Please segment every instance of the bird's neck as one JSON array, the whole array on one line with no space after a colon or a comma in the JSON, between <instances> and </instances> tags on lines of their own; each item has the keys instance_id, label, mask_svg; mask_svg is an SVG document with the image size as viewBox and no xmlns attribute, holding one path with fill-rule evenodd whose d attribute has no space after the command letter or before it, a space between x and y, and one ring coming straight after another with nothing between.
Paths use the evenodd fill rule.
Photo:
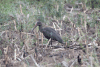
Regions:
<instances>
[{"instance_id":1,"label":"bird's neck","mask_svg":"<svg viewBox=\"0 0 100 67\"><path fill-rule=\"evenodd\" d=\"M43 32L43 29L41 24L39 27L40 32Z\"/></svg>"}]
</instances>

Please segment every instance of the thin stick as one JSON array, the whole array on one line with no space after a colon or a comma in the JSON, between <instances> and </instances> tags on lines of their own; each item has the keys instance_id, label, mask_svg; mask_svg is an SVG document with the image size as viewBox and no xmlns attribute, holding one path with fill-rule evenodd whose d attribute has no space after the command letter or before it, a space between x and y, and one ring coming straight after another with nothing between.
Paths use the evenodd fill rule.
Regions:
<instances>
[{"instance_id":1,"label":"thin stick","mask_svg":"<svg viewBox=\"0 0 100 67\"><path fill-rule=\"evenodd\" d=\"M33 35L35 34L24 32L20 32L23 34L29 35Z\"/></svg>"},{"instance_id":2,"label":"thin stick","mask_svg":"<svg viewBox=\"0 0 100 67\"><path fill-rule=\"evenodd\" d=\"M43 33L41 33L42 35L42 48L43 46Z\"/></svg>"},{"instance_id":3,"label":"thin stick","mask_svg":"<svg viewBox=\"0 0 100 67\"><path fill-rule=\"evenodd\" d=\"M5 33L6 31L6 35L4 36L6 36L6 40L8 40L8 35L6 30Z\"/></svg>"},{"instance_id":4,"label":"thin stick","mask_svg":"<svg viewBox=\"0 0 100 67\"><path fill-rule=\"evenodd\" d=\"M58 4L57 7L57 11L58 13L59 6Z\"/></svg>"},{"instance_id":5,"label":"thin stick","mask_svg":"<svg viewBox=\"0 0 100 67\"><path fill-rule=\"evenodd\" d=\"M91 62L91 67L93 67L93 60L92 53L91 51L91 56L90 61L91 59L90 64Z\"/></svg>"},{"instance_id":6,"label":"thin stick","mask_svg":"<svg viewBox=\"0 0 100 67\"><path fill-rule=\"evenodd\" d=\"M61 28L62 30L62 20L61 22ZM61 35L61 30L60 31L60 37Z\"/></svg>"},{"instance_id":7,"label":"thin stick","mask_svg":"<svg viewBox=\"0 0 100 67\"><path fill-rule=\"evenodd\" d=\"M47 46L51 40L51 38L50 38L46 46L47 49Z\"/></svg>"},{"instance_id":8,"label":"thin stick","mask_svg":"<svg viewBox=\"0 0 100 67\"><path fill-rule=\"evenodd\" d=\"M57 23L55 23L58 28L62 30Z\"/></svg>"},{"instance_id":9,"label":"thin stick","mask_svg":"<svg viewBox=\"0 0 100 67\"><path fill-rule=\"evenodd\" d=\"M53 25L56 31L56 27L54 23L53 24Z\"/></svg>"},{"instance_id":10,"label":"thin stick","mask_svg":"<svg viewBox=\"0 0 100 67\"><path fill-rule=\"evenodd\" d=\"M16 48L14 51L14 60L16 60Z\"/></svg>"},{"instance_id":11,"label":"thin stick","mask_svg":"<svg viewBox=\"0 0 100 67\"><path fill-rule=\"evenodd\" d=\"M61 29L62 27L62 20L61 22Z\"/></svg>"},{"instance_id":12,"label":"thin stick","mask_svg":"<svg viewBox=\"0 0 100 67\"><path fill-rule=\"evenodd\" d=\"M66 42L66 47L67 45L67 40Z\"/></svg>"},{"instance_id":13,"label":"thin stick","mask_svg":"<svg viewBox=\"0 0 100 67\"><path fill-rule=\"evenodd\" d=\"M17 32L16 23L14 19L15 29Z\"/></svg>"},{"instance_id":14,"label":"thin stick","mask_svg":"<svg viewBox=\"0 0 100 67\"><path fill-rule=\"evenodd\" d=\"M81 59L83 62L83 51L81 51L81 57L82 55Z\"/></svg>"},{"instance_id":15,"label":"thin stick","mask_svg":"<svg viewBox=\"0 0 100 67\"><path fill-rule=\"evenodd\" d=\"M55 23L57 27L58 27L60 32L60 36L61 36L61 32L62 28L59 27L57 23Z\"/></svg>"},{"instance_id":16,"label":"thin stick","mask_svg":"<svg viewBox=\"0 0 100 67\"><path fill-rule=\"evenodd\" d=\"M86 48L87 58L89 57L88 54L88 49L87 40L86 36L87 38L87 24L86 19L86 15L85 13L84 18L86 20L84 20L86 33L85 36L86 34L85 39Z\"/></svg>"},{"instance_id":17,"label":"thin stick","mask_svg":"<svg viewBox=\"0 0 100 67\"><path fill-rule=\"evenodd\" d=\"M70 67L74 67L73 66L77 60L76 58L70 66Z\"/></svg>"},{"instance_id":18,"label":"thin stick","mask_svg":"<svg viewBox=\"0 0 100 67\"><path fill-rule=\"evenodd\" d=\"M37 35L36 33L37 37L37 43L39 46L39 39L38 28L37 29L37 33L36 31Z\"/></svg>"},{"instance_id":19,"label":"thin stick","mask_svg":"<svg viewBox=\"0 0 100 67\"><path fill-rule=\"evenodd\" d=\"M30 55L33 61L37 67L40 67L35 60L32 55Z\"/></svg>"},{"instance_id":20,"label":"thin stick","mask_svg":"<svg viewBox=\"0 0 100 67\"><path fill-rule=\"evenodd\" d=\"M72 39L72 43L74 41L73 30L74 32L73 27L73 22L72 25L71 33Z\"/></svg>"},{"instance_id":21,"label":"thin stick","mask_svg":"<svg viewBox=\"0 0 100 67\"><path fill-rule=\"evenodd\" d=\"M81 37L80 30L79 26L78 29L79 37Z\"/></svg>"},{"instance_id":22,"label":"thin stick","mask_svg":"<svg viewBox=\"0 0 100 67\"><path fill-rule=\"evenodd\" d=\"M23 15L22 8L21 4L20 6L20 10L22 15Z\"/></svg>"},{"instance_id":23,"label":"thin stick","mask_svg":"<svg viewBox=\"0 0 100 67\"><path fill-rule=\"evenodd\" d=\"M75 55L74 50L75 49L72 49L73 55ZM75 59L75 56L74 57Z\"/></svg>"},{"instance_id":24,"label":"thin stick","mask_svg":"<svg viewBox=\"0 0 100 67\"><path fill-rule=\"evenodd\" d=\"M70 13L72 13L73 9L73 8L72 6Z\"/></svg>"},{"instance_id":25,"label":"thin stick","mask_svg":"<svg viewBox=\"0 0 100 67\"><path fill-rule=\"evenodd\" d=\"M97 25L95 24L96 35L96 39L98 35L97 32Z\"/></svg>"}]
</instances>

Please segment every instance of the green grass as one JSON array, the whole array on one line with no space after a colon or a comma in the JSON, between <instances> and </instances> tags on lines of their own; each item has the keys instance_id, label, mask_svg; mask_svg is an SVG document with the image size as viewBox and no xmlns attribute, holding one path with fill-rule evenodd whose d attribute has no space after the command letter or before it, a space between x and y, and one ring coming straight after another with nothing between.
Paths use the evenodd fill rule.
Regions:
<instances>
[{"instance_id":1,"label":"green grass","mask_svg":"<svg viewBox=\"0 0 100 67\"><path fill-rule=\"evenodd\" d=\"M23 42L20 42L20 46L23 46L24 45Z\"/></svg>"},{"instance_id":2,"label":"green grass","mask_svg":"<svg viewBox=\"0 0 100 67\"><path fill-rule=\"evenodd\" d=\"M0 50L0 57L2 54L2 50Z\"/></svg>"},{"instance_id":3,"label":"green grass","mask_svg":"<svg viewBox=\"0 0 100 67\"><path fill-rule=\"evenodd\" d=\"M42 22L46 24L49 24L49 22L52 22L52 19L49 19L49 17L52 18L57 21L58 20L62 20L64 16L64 15L70 18L71 22L75 24L76 28L79 27L81 29L83 26L84 28L84 21L85 21L89 24L91 28L94 28L96 24L98 27L97 32L99 38L100 36L100 26L97 25L100 25L100 23L95 20L99 17L100 17L100 13L97 14L96 12L92 13L89 15L84 16L85 14L82 12L77 12L78 14L76 18L72 12L72 14L70 13L71 14L66 13L65 9L64 8L65 3L66 3L70 4L74 6L74 8L78 6L76 5L75 4L76 1L79 3L82 2L86 4L86 8L89 9L92 7L91 1L93 0L86 1L88 0L40 0L41 1L35 0L16 0L18 1L14 0L0 0L0 32L2 31L9 30L9 25L5 26L2 25L9 23L10 21L12 22L14 22L10 20L12 20L11 16L15 18L14 19L16 23L17 29L18 31L21 30L21 25L22 23L23 31L26 32L30 32L38 19ZM70 37L68 36L62 35L62 38L65 43L67 40L68 45L70 44L69 41L72 41L71 38L74 38L74 41L78 36L78 35ZM81 43L85 38L86 33L82 32L81 31L81 36L78 41ZM95 1L94 4L94 6L96 9L94 10L99 10L100 6L99 4L96 4L95 5L96 1L99 3L100 1L98 0ZM11 24L10 29L10 30L14 31L15 30L14 28L14 24ZM90 37L92 40L97 38L94 38L87 36L87 39L88 41ZM33 44L34 43L36 42L35 38L31 40ZM61 64L59 63L55 66L57 67L61 67ZM68 18L66 18L62 21L68 22ZM23 42L19 42L21 43L18 45L22 46L24 45ZM47 40L45 40L44 43L45 44L49 41ZM92 17L90 21L87 17ZM2 55L2 51L0 49L0 55ZM100 66L97 64L99 63L95 64L95 66ZM69 27L73 28L74 27L70 25ZM94 58L96 58L96 55L93 55ZM61 27L60 22L58 25ZM10 39L7 41L10 42ZM5 45L6 43L7 42L3 43ZM20 7L21 4L22 9ZM22 10L22 14L21 11L21 9ZM81 44L80 44L81 46L83 45ZM29 18L28 16L29 14ZM95 53L94 51L93 53ZM45 64L47 64L46 62ZM96 61L97 63L97 60Z\"/></svg>"},{"instance_id":4,"label":"green grass","mask_svg":"<svg viewBox=\"0 0 100 67\"><path fill-rule=\"evenodd\" d=\"M61 63L57 63L55 67L62 67Z\"/></svg>"}]
</instances>

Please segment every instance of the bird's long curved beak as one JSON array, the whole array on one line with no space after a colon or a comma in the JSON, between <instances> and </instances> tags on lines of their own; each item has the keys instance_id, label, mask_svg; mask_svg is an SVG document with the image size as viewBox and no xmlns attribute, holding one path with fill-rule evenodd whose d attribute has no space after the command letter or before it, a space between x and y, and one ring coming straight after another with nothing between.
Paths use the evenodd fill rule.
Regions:
<instances>
[{"instance_id":1,"label":"bird's long curved beak","mask_svg":"<svg viewBox=\"0 0 100 67\"><path fill-rule=\"evenodd\" d=\"M37 24L36 24L33 29L32 32L34 31L34 30L37 26Z\"/></svg>"}]
</instances>

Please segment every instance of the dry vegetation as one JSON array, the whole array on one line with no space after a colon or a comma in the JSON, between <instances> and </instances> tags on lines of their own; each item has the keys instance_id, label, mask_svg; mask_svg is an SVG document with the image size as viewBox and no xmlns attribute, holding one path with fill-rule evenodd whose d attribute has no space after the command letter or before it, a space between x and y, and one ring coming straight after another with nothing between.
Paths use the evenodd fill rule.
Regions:
<instances>
[{"instance_id":1,"label":"dry vegetation","mask_svg":"<svg viewBox=\"0 0 100 67\"><path fill-rule=\"evenodd\" d=\"M0 63L0 67L99 67L100 63L100 8L98 8L96 4L96 6L92 6L95 4L91 2L86 0L85 0L77 1L79 0L72 1L74 0L69 1L65 0L59 1L61 0L54 1L56 0L47 0L49 1L43 0L33 0L29 0L15 1L9 0L5 2L5 0L3 1L1 1L0 10L1 8L0 17ZM69 48L63 48L63 44L61 44L55 41L53 41L53 45L51 47L47 47L49 42L43 35L44 34L40 33L38 28L34 30L34 33L31 33L32 27L33 29L34 25L38 19L42 22L44 27L47 26L49 26L55 29L61 36L63 40ZM95 2L98 0L94 1L92 0L91 1Z\"/></svg>"}]
</instances>

